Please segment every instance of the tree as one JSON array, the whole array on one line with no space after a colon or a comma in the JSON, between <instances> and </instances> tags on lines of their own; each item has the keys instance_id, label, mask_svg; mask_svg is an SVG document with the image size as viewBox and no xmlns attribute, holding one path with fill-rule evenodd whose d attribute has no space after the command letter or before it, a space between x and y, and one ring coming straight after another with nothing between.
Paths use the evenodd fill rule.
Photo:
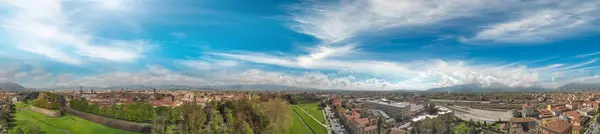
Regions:
<instances>
[{"instance_id":1,"label":"tree","mask_svg":"<svg viewBox=\"0 0 600 134\"><path fill-rule=\"evenodd\" d=\"M15 132L17 134L24 134L24 132L21 128L17 128Z\"/></svg>"},{"instance_id":2,"label":"tree","mask_svg":"<svg viewBox=\"0 0 600 134\"><path fill-rule=\"evenodd\" d=\"M218 110L217 110L213 108L212 109L211 113L210 118L211 116L209 123L210 129L213 134L220 134L224 133L223 130L223 117Z\"/></svg>"},{"instance_id":3,"label":"tree","mask_svg":"<svg viewBox=\"0 0 600 134\"><path fill-rule=\"evenodd\" d=\"M198 105L194 104L185 104L181 107L181 111L183 118L181 125L182 123L182 132L184 133L197 134L201 134L208 133L208 130L203 127L207 121L206 114L204 111L204 108Z\"/></svg>"},{"instance_id":4,"label":"tree","mask_svg":"<svg viewBox=\"0 0 600 134\"><path fill-rule=\"evenodd\" d=\"M225 107L224 109L224 113L225 117L224 115L225 119L224 117L226 124L226 132L224 133L234 133L235 131L235 120L232 114L232 112L229 108Z\"/></svg>"},{"instance_id":5,"label":"tree","mask_svg":"<svg viewBox=\"0 0 600 134\"><path fill-rule=\"evenodd\" d=\"M22 130L24 134L45 134L46 132L44 131L38 126L34 124L26 124L28 125L24 126Z\"/></svg>"},{"instance_id":6,"label":"tree","mask_svg":"<svg viewBox=\"0 0 600 134\"><path fill-rule=\"evenodd\" d=\"M180 121L181 119L181 111L179 107L176 107L169 111L169 115L168 122L171 123L176 123Z\"/></svg>"},{"instance_id":7,"label":"tree","mask_svg":"<svg viewBox=\"0 0 600 134\"><path fill-rule=\"evenodd\" d=\"M241 134L253 134L253 130L248 123L244 121L242 124L242 129L243 127Z\"/></svg>"},{"instance_id":8,"label":"tree","mask_svg":"<svg viewBox=\"0 0 600 134\"><path fill-rule=\"evenodd\" d=\"M472 119L470 119L469 122L469 126L473 125L474 124L474 120Z\"/></svg>"},{"instance_id":9,"label":"tree","mask_svg":"<svg viewBox=\"0 0 600 134\"><path fill-rule=\"evenodd\" d=\"M377 127L378 131L377 129L378 132L376 133L381 134L381 129L383 122L382 118L380 117L378 117L377 123Z\"/></svg>"},{"instance_id":10,"label":"tree","mask_svg":"<svg viewBox=\"0 0 600 134\"><path fill-rule=\"evenodd\" d=\"M166 125L165 117L163 116L159 116L155 118L152 122L152 133L155 134L164 134L166 129L167 123Z\"/></svg>"},{"instance_id":11,"label":"tree","mask_svg":"<svg viewBox=\"0 0 600 134\"><path fill-rule=\"evenodd\" d=\"M147 122L152 120L156 115L153 108L151 104L147 102L143 102L139 101L133 104L127 105L127 109L125 112L125 118L128 120L138 122Z\"/></svg>"}]
</instances>

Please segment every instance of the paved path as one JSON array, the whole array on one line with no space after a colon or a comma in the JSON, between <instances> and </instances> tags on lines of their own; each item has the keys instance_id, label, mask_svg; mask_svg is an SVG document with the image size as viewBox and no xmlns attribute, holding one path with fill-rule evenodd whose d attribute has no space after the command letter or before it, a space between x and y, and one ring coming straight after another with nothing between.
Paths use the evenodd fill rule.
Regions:
<instances>
[{"instance_id":1,"label":"paved path","mask_svg":"<svg viewBox=\"0 0 600 134\"><path fill-rule=\"evenodd\" d=\"M308 113L303 109L297 106L294 106L301 110L306 114L317 122L321 125L327 128L329 132L329 127L328 126L323 124L318 120L312 116L312 115Z\"/></svg>"},{"instance_id":2,"label":"paved path","mask_svg":"<svg viewBox=\"0 0 600 134\"><path fill-rule=\"evenodd\" d=\"M70 131L69 131L65 129L59 128L53 125L43 121L39 119L34 117L28 113L23 113L25 114L32 118L33 119L37 120L38 121L50 126L56 129L66 132L67 134L71 134ZM19 109L22 110L26 108L24 108ZM27 110L29 110L28 108Z\"/></svg>"}]
</instances>

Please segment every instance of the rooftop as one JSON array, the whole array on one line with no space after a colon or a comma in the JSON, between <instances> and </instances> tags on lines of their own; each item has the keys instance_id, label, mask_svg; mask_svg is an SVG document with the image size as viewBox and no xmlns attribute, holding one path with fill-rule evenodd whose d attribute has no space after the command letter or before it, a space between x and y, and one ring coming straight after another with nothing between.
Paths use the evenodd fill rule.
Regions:
<instances>
[{"instance_id":1,"label":"rooftop","mask_svg":"<svg viewBox=\"0 0 600 134\"><path fill-rule=\"evenodd\" d=\"M569 123L563 121L557 120L553 121L552 121L543 125L544 128L555 132L559 132L560 133L565 131L572 127L572 125L573 124Z\"/></svg>"},{"instance_id":2,"label":"rooftop","mask_svg":"<svg viewBox=\"0 0 600 134\"><path fill-rule=\"evenodd\" d=\"M532 122L536 122L536 119L532 118L512 118L511 121L513 123L519 123Z\"/></svg>"},{"instance_id":3,"label":"rooftop","mask_svg":"<svg viewBox=\"0 0 600 134\"><path fill-rule=\"evenodd\" d=\"M367 102L376 103L389 106L395 107L399 107L401 108L410 106L410 104L406 102L396 102L390 101L374 100L367 100Z\"/></svg>"}]
</instances>

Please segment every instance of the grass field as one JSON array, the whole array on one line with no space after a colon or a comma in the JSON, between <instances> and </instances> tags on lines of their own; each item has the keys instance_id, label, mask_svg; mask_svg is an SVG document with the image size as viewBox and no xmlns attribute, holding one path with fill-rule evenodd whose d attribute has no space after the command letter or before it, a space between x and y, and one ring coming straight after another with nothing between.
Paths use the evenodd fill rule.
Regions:
<instances>
[{"instance_id":1,"label":"grass field","mask_svg":"<svg viewBox=\"0 0 600 134\"><path fill-rule=\"evenodd\" d=\"M16 128L23 125L32 124L38 125L40 128L48 134L63 134L69 132L72 134L94 134L98 133L107 134L135 134L131 132L112 128L91 122L81 118L71 115L65 115L59 118L46 116L42 114L28 110L22 110L20 109L29 106L23 103L17 103L16 106L17 111L15 114L16 126L10 129L8 133L15 133Z\"/></svg>"},{"instance_id":2,"label":"grass field","mask_svg":"<svg viewBox=\"0 0 600 134\"><path fill-rule=\"evenodd\" d=\"M310 134L312 133L308 127L306 126L305 125L297 114L292 110L290 114L292 114L293 120L292 125L289 132L291 134Z\"/></svg>"},{"instance_id":3,"label":"grass field","mask_svg":"<svg viewBox=\"0 0 600 134\"><path fill-rule=\"evenodd\" d=\"M311 115L315 118L319 120L318 121L324 124L325 124L325 118L323 114L322 110L320 110L319 102L304 102L306 103L301 103L296 106L298 106L305 110L305 111Z\"/></svg>"},{"instance_id":4,"label":"grass field","mask_svg":"<svg viewBox=\"0 0 600 134\"><path fill-rule=\"evenodd\" d=\"M325 127L318 123L318 121L317 121L312 118L307 114L303 112L298 108L297 107L293 107L294 109L300 116L309 126L316 134L327 134L327 129Z\"/></svg>"}]
</instances>

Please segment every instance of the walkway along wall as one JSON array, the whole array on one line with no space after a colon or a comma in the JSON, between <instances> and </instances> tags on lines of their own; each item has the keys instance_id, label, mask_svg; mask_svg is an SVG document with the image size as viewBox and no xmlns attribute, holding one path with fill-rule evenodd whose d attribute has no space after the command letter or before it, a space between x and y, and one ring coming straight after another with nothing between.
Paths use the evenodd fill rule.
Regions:
<instances>
[{"instance_id":1,"label":"walkway along wall","mask_svg":"<svg viewBox=\"0 0 600 134\"><path fill-rule=\"evenodd\" d=\"M93 122L97 123L114 128L119 129L135 132L146 133L151 133L151 125L147 123L140 123L121 120L115 119L110 118L92 114L75 110L67 107L66 107L62 109L64 110L64 111Z\"/></svg>"},{"instance_id":2,"label":"walkway along wall","mask_svg":"<svg viewBox=\"0 0 600 134\"><path fill-rule=\"evenodd\" d=\"M60 117L61 115L61 111L55 110L50 110L42 108L41 108L34 106L30 106L29 109L35 112L43 114L48 116L55 117Z\"/></svg>"}]
</instances>

